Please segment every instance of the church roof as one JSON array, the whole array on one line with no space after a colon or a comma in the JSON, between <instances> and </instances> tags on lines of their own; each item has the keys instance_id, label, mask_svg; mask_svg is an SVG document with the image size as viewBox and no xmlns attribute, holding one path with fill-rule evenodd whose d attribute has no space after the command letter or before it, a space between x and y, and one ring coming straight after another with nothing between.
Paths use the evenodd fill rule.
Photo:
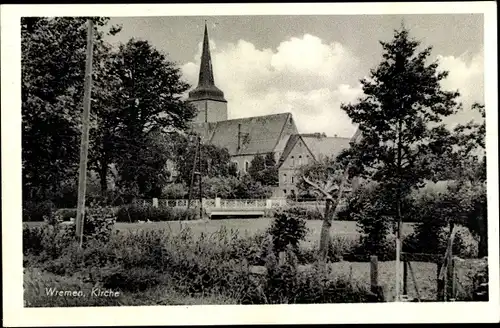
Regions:
<instances>
[{"instance_id":1,"label":"church roof","mask_svg":"<svg viewBox=\"0 0 500 328\"><path fill-rule=\"evenodd\" d=\"M209 123L203 123L193 124L193 131L201 135L204 142L208 142L223 148L227 148L231 156L263 154L267 153L274 152L276 147L286 135L287 127L296 133L296 128L290 113L277 114L235 119Z\"/></svg>"},{"instance_id":2,"label":"church roof","mask_svg":"<svg viewBox=\"0 0 500 328\"><path fill-rule=\"evenodd\" d=\"M203 44L202 54L201 58L198 85L195 89L189 92L189 96L188 101L201 100L214 100L218 101L227 102L224 97L224 93L218 88L215 85L210 52L209 45L209 41L207 27L205 23L204 39Z\"/></svg>"}]
</instances>

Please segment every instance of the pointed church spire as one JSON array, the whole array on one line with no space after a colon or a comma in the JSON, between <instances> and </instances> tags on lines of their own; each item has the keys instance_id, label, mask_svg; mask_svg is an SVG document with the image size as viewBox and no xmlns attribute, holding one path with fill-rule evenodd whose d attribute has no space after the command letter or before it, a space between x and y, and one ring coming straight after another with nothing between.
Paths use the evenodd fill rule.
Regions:
<instances>
[{"instance_id":1,"label":"pointed church spire","mask_svg":"<svg viewBox=\"0 0 500 328\"><path fill-rule=\"evenodd\" d=\"M201 60L198 86L213 86L215 85L214 81L210 50L209 46L209 42L207 25L205 20L205 26L203 44Z\"/></svg>"},{"instance_id":2,"label":"pointed church spire","mask_svg":"<svg viewBox=\"0 0 500 328\"><path fill-rule=\"evenodd\" d=\"M194 90L189 93L189 100L197 100L208 99L221 101L225 101L223 92L215 86L209 43L208 31L206 21L205 22L204 35L199 75L198 86Z\"/></svg>"}]
</instances>

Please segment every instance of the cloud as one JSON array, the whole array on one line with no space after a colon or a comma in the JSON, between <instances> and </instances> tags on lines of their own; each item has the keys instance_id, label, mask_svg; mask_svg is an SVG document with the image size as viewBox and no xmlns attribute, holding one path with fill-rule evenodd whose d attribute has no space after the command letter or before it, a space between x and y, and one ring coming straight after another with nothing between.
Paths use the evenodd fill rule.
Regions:
<instances>
[{"instance_id":1,"label":"cloud","mask_svg":"<svg viewBox=\"0 0 500 328\"><path fill-rule=\"evenodd\" d=\"M458 57L437 55L440 70L444 70L449 71L449 75L441 84L444 90L458 90L460 94L459 100L463 105L463 110L457 114L445 120L452 125L459 123L464 123L474 119L480 119L480 114L469 110L474 102L484 103L484 57L483 50L468 56L466 54Z\"/></svg>"},{"instance_id":2,"label":"cloud","mask_svg":"<svg viewBox=\"0 0 500 328\"><path fill-rule=\"evenodd\" d=\"M354 101L361 92L360 86L350 86L344 82L358 65L358 59L339 43L327 44L317 37L306 33L303 37L294 37L282 42L274 49L258 49L251 43L244 40L219 46L216 42L211 42L211 53L216 84L225 94L228 104L230 118L235 118L289 112L294 115L300 133L317 132L325 132L329 135L351 136L354 132L354 128L346 114L340 108L340 103ZM198 51L193 61L182 65L182 71L186 80L195 87L197 83L199 63L201 52L201 42Z\"/></svg>"},{"instance_id":3,"label":"cloud","mask_svg":"<svg viewBox=\"0 0 500 328\"><path fill-rule=\"evenodd\" d=\"M335 135L350 137L356 129L341 107L341 103L355 102L362 94L361 85L348 83L355 77L362 77L369 72L362 71L358 57L340 43L334 42L329 44L314 35L306 34L300 37L293 37L280 43L273 49L258 49L250 42L243 40L233 43L210 42L214 74L217 86L223 90L228 101L229 117L234 118L289 112L293 114L300 133L324 132L331 136ZM440 64L438 69L450 71L448 78L442 82L443 88L449 90L459 90L464 107L462 112L444 120L450 124L463 123L480 116L468 110L474 101L483 102L483 52L470 56L436 56ZM197 85L201 50L201 42L193 61L184 64L181 68L185 79L193 86Z\"/></svg>"}]
</instances>

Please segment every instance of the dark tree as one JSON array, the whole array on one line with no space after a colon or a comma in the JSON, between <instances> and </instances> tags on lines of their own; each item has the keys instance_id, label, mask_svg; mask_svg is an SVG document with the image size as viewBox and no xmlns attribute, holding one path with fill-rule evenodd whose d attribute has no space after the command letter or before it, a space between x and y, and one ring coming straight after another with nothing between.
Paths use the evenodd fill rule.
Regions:
<instances>
[{"instance_id":1,"label":"dark tree","mask_svg":"<svg viewBox=\"0 0 500 328\"><path fill-rule=\"evenodd\" d=\"M80 139L81 113L82 109L86 46L87 17L72 18L68 17L47 18L39 17L22 17L21 24L22 69L21 73L22 111L22 154L23 176L23 197L36 200L58 197L61 185L64 181L77 179ZM100 64L100 53L104 45L102 28L108 22L107 18L95 18L94 45L95 60L94 67ZM118 29L112 28L110 32L115 33Z\"/></svg>"},{"instance_id":2,"label":"dark tree","mask_svg":"<svg viewBox=\"0 0 500 328\"><path fill-rule=\"evenodd\" d=\"M186 129L190 120L194 117L195 111L193 107L181 99L182 94L189 89L189 85L182 81L179 68L146 41L131 39L126 44L122 44L113 59L113 72L118 78L120 82L118 91L115 95L115 106L118 110L111 113L111 119L118 118L119 129L111 140L112 144L119 156L115 158L120 177L120 183L124 185L137 188L140 195L160 194L163 181L158 177L163 174L152 172L161 172L169 156L161 142L157 142L158 138L151 136L152 132L168 130L177 131Z\"/></svg>"},{"instance_id":3,"label":"dark tree","mask_svg":"<svg viewBox=\"0 0 500 328\"><path fill-rule=\"evenodd\" d=\"M358 124L363 136L362 140L352 147L351 154L364 175L369 175L374 181L378 182L391 194L386 198L394 200L385 211L387 216L399 223L402 216L401 202L411 190L421 185L431 175L426 160L430 154L442 154L442 145L448 145L441 140L447 136L441 123L443 117L453 114L461 106L455 101L460 93L443 91L439 83L448 76L448 72L439 71L437 62L427 64L431 51L431 47L418 51L419 42L410 38L408 30L403 28L394 33L392 42L381 42L384 51L383 60L376 69L372 70L369 78L361 80L364 96L355 104L343 104L342 107L354 123Z\"/></svg>"}]
</instances>

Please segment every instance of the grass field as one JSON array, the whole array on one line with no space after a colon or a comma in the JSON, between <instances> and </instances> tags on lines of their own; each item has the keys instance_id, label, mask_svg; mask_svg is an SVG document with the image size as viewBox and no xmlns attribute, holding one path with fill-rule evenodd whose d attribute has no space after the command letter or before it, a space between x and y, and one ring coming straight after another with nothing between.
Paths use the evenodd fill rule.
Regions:
<instances>
[{"instance_id":1,"label":"grass field","mask_svg":"<svg viewBox=\"0 0 500 328\"><path fill-rule=\"evenodd\" d=\"M273 219L269 218L235 218L233 219L221 219L205 221L201 220L191 221L169 222L131 223L127 223L119 222L115 224L115 229L122 231L132 231L141 229L145 230L154 229L165 229L170 230L174 233L178 232L184 227L189 227L195 237L200 235L202 232L209 235L214 233L224 227L229 231L238 231L240 235L244 236L245 234L252 235L256 233L265 231L270 225ZM348 221L334 221L331 230L332 235L336 235L356 238L359 234L357 229L356 222ZM306 223L309 231L304 245L309 245L318 243L321 231L322 221L318 220L310 220ZM410 223L404 223L403 232L404 235L410 234L413 230L413 225ZM31 226L36 226L41 224L41 222L27 222Z\"/></svg>"},{"instance_id":2,"label":"grass field","mask_svg":"<svg viewBox=\"0 0 500 328\"><path fill-rule=\"evenodd\" d=\"M239 219L224 219L205 221L198 220L196 221L172 222L133 223L115 223L115 229L122 230L155 229L168 229L175 233L179 231L184 227L188 226L196 237L202 233L211 234L224 227L229 231L239 231L239 235L252 235L256 233L265 231L270 225L273 219L267 218L256 218L252 219L244 218ZM332 235L336 235L356 238L359 234L357 229L356 222L348 221L334 221L331 230ZM322 223L320 220L309 220L306 224L309 231L306 239L305 244L317 243L319 241ZM413 225L409 223L404 223L404 235L410 234L413 230Z\"/></svg>"}]
</instances>

